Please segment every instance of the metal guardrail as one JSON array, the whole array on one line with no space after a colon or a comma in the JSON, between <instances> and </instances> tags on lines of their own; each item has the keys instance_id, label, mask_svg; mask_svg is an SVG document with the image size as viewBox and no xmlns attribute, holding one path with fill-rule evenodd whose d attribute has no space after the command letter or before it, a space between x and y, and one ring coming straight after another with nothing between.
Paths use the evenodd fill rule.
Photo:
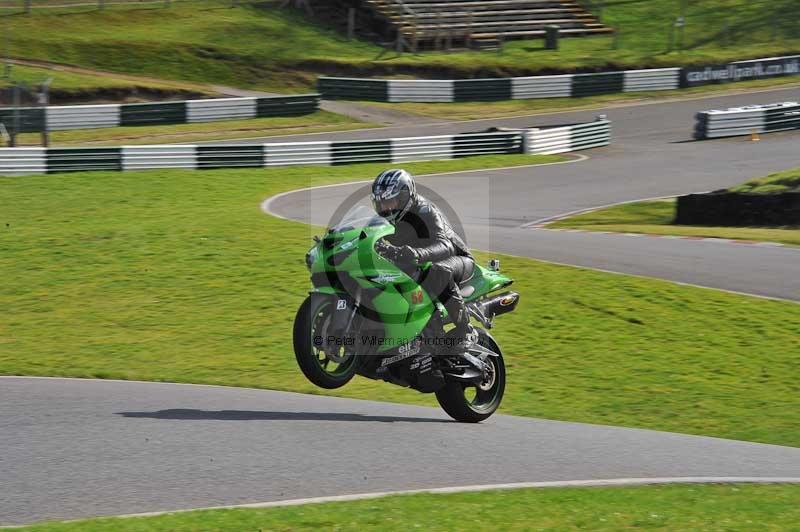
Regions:
<instances>
[{"instance_id":1,"label":"metal guardrail","mask_svg":"<svg viewBox=\"0 0 800 532\"><path fill-rule=\"evenodd\" d=\"M719 110L713 110L697 113L694 134L694 138L698 140L763 133L796 129L800 129L800 102L784 102L764 105L757 105Z\"/></svg>"},{"instance_id":2,"label":"metal guardrail","mask_svg":"<svg viewBox=\"0 0 800 532\"><path fill-rule=\"evenodd\" d=\"M51 131L132 126L194 123L215 121L301 115L316 112L319 108L320 94L308 94L292 96L206 99L156 103L26 107L18 108L21 126L19 132L37 132L45 130ZM0 120L10 132L13 127L15 108L0 108Z\"/></svg>"},{"instance_id":3,"label":"metal guardrail","mask_svg":"<svg viewBox=\"0 0 800 532\"><path fill-rule=\"evenodd\" d=\"M556 154L582 150L609 145L611 140L611 122L601 115L594 122L558 127L532 129L526 130L525 147L526 153L539 154Z\"/></svg>"},{"instance_id":4,"label":"metal guardrail","mask_svg":"<svg viewBox=\"0 0 800 532\"><path fill-rule=\"evenodd\" d=\"M624 92L678 89L680 80L680 68L589 74L455 80L388 80L322 77L318 78L318 90L324 99L340 99L394 102L455 102L566 97L579 97Z\"/></svg>"},{"instance_id":5,"label":"metal guardrail","mask_svg":"<svg viewBox=\"0 0 800 532\"><path fill-rule=\"evenodd\" d=\"M263 167L301 165L334 165L373 162L399 163L413 161L449 159L479 155L524 153L561 153L605 145L610 142L610 128L607 120L601 119L593 123L543 129L496 131L450 135L383 139L208 146L178 145L128 146L103 148L0 148L0 175L17 175L95 170L135 170L175 168L192 169Z\"/></svg>"},{"instance_id":6,"label":"metal guardrail","mask_svg":"<svg viewBox=\"0 0 800 532\"><path fill-rule=\"evenodd\" d=\"M322 77L318 78L318 90L325 99L360 100L390 102L449 102L568 97L581 97L616 93L666 90L698 86L708 84L767 78L800 74L800 55L734 62L726 65L700 66L638 70L585 74L456 80L392 80Z\"/></svg>"}]
</instances>

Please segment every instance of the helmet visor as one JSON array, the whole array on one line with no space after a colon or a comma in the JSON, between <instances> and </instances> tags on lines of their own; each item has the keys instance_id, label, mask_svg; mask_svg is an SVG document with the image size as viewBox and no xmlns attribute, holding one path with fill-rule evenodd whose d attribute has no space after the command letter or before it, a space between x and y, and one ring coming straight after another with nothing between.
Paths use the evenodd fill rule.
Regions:
<instances>
[{"instance_id":1,"label":"helmet visor","mask_svg":"<svg viewBox=\"0 0 800 532\"><path fill-rule=\"evenodd\" d=\"M372 194L372 206L379 215L388 219L391 221L405 209L410 200L410 194L408 190L402 190L397 194L389 198L381 198L380 195Z\"/></svg>"},{"instance_id":2,"label":"helmet visor","mask_svg":"<svg viewBox=\"0 0 800 532\"><path fill-rule=\"evenodd\" d=\"M374 209L380 216L387 217L393 215L401 210L400 200L399 196L387 199L378 199L373 197L372 202Z\"/></svg>"}]
</instances>

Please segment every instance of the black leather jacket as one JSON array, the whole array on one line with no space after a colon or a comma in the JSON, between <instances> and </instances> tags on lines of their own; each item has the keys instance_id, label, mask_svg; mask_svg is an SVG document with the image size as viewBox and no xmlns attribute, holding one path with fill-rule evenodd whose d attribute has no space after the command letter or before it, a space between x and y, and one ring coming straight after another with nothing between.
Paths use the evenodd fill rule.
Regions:
<instances>
[{"instance_id":1,"label":"black leather jacket","mask_svg":"<svg viewBox=\"0 0 800 532\"><path fill-rule=\"evenodd\" d=\"M452 256L460 255L473 258L465 243L457 233L453 230L448 221L438 208L432 202L417 194L410 207L403 217L397 223L395 227L395 233L386 237L387 241L397 247L407 245L417 250L420 263L441 261Z\"/></svg>"}]
</instances>

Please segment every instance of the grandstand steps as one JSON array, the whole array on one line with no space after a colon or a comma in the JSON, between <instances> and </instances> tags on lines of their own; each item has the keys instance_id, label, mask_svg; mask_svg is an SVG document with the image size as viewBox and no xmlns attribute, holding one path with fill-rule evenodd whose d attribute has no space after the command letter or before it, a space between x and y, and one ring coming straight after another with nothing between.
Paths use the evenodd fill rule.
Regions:
<instances>
[{"instance_id":1,"label":"grandstand steps","mask_svg":"<svg viewBox=\"0 0 800 532\"><path fill-rule=\"evenodd\" d=\"M544 37L546 33L545 30L521 30L499 33L475 33L471 35L471 39L478 40L490 38L495 38L501 35L507 40L512 39L530 39L540 37ZM560 30L564 36L582 36L590 34L604 34L613 33L613 29L607 28L581 28L577 29L572 29Z\"/></svg>"},{"instance_id":2,"label":"grandstand steps","mask_svg":"<svg viewBox=\"0 0 800 532\"><path fill-rule=\"evenodd\" d=\"M403 22L415 23L419 25L439 23L465 22L470 20L475 23L482 22L498 22L509 23L509 15L504 12L488 12L480 13L458 12L447 13L447 14L431 16L419 16L412 20L399 17L392 17L389 19L398 23ZM594 17L588 14L581 14L562 16L558 19L551 16L539 14L531 14L521 21L528 22L564 23L579 22L584 22L588 23L597 21ZM514 19L515 23L521 20Z\"/></svg>"},{"instance_id":3,"label":"grandstand steps","mask_svg":"<svg viewBox=\"0 0 800 532\"><path fill-rule=\"evenodd\" d=\"M445 24L421 24L415 26L417 31L432 30L436 30L443 27L449 31L460 29L467 30L471 28L472 32L487 27L494 27L503 32L509 32L520 28L543 29L544 23L537 21L524 21L511 23L501 20L499 21L461 22L451 21ZM547 24L558 24L562 30L566 28L586 28L587 24L568 19L553 21L548 21Z\"/></svg>"},{"instance_id":4,"label":"grandstand steps","mask_svg":"<svg viewBox=\"0 0 800 532\"><path fill-rule=\"evenodd\" d=\"M591 13L572 0L410 0L406 2L399 0L330 0L357 8L362 19L388 45L387 40L396 41L398 34L404 39L403 48L411 50L457 46L484 48L499 46L504 40L544 38L548 25L558 25L562 37L568 37L612 33L613 29L605 26Z\"/></svg>"},{"instance_id":5,"label":"grandstand steps","mask_svg":"<svg viewBox=\"0 0 800 532\"><path fill-rule=\"evenodd\" d=\"M356 9L356 35L396 49L398 36L402 37L401 48L409 50L468 48L485 49L500 47L505 40L543 38L549 25L559 26L561 36L568 37L613 33L613 29L603 25L593 14L585 10L574 0L409 0L405 2L398 0L311 0L315 17L344 33L348 28L348 9Z\"/></svg>"}]
</instances>

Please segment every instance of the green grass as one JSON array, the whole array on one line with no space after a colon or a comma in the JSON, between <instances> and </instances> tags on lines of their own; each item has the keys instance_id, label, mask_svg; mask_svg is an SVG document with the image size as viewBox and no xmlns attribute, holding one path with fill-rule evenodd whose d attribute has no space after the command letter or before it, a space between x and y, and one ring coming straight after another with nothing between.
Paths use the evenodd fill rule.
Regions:
<instances>
[{"instance_id":1,"label":"green grass","mask_svg":"<svg viewBox=\"0 0 800 532\"><path fill-rule=\"evenodd\" d=\"M163 81L149 80L145 82L132 80L128 78L105 75L83 73L53 68L35 67L24 65L12 64L10 68L10 77L0 77L0 87L8 87L14 82L23 82L33 86L39 84L52 77L51 87L56 87L60 90L77 92L105 88L121 88L126 89L143 88L152 88L164 90L181 90L198 92L202 88L197 85L186 85L165 80Z\"/></svg>"},{"instance_id":2,"label":"green grass","mask_svg":"<svg viewBox=\"0 0 800 532\"><path fill-rule=\"evenodd\" d=\"M665 200L628 203L577 215L549 224L549 228L570 228L587 230L700 237L707 237L758 241L771 241L800 246L800 230L796 227L724 227L673 225L676 208L676 199ZM770 193L800 190L800 167L756 179L728 189L735 192Z\"/></svg>"},{"instance_id":3,"label":"green grass","mask_svg":"<svg viewBox=\"0 0 800 532\"><path fill-rule=\"evenodd\" d=\"M173 125L108 128L54 132L50 134L51 144L58 146L81 145L125 145L203 141L326 132L378 127L378 125L362 122L343 115L321 111L312 114L292 117L279 117L235 120ZM19 135L19 145L40 146L40 133Z\"/></svg>"},{"instance_id":4,"label":"green grass","mask_svg":"<svg viewBox=\"0 0 800 532\"><path fill-rule=\"evenodd\" d=\"M0 304L6 319L0 322L0 374L72 376L205 383L324 393L306 382L293 360L290 336L294 313L310 287L302 257L317 229L264 215L258 207L262 199L288 189L372 177L383 165L202 171L103 172L10 178L0 181ZM523 298L517 311L498 319L496 334L507 355L509 378L503 413L666 430L800 446L800 412L797 408L800 305L747 297L653 280L615 275L500 255L505 269ZM343 396L435 405L432 396L360 378L335 393ZM406 165L416 173L523 164L527 156L500 156Z\"/></svg>"},{"instance_id":5,"label":"green grass","mask_svg":"<svg viewBox=\"0 0 800 532\"><path fill-rule=\"evenodd\" d=\"M340 33L274 4L232 6L228 0L209 0L202 2L177 3L171 6L114 6L102 11L81 9L41 10L32 14L0 17L0 31L9 36L12 55L166 78L262 88L284 93L310 89L318 72L358 75L445 77L491 77L586 69L653 67L695 63L710 63L791 53L800 50L800 4L793 0L760 1L730 0L709 0L689 3L684 50L668 51L670 24L678 13L676 0L608 0L603 13L605 23L619 29L619 36L564 39L560 51L544 51L541 40L509 42L502 52L432 52L397 56L367 41L346 41ZM730 32L723 31L727 22Z\"/></svg>"},{"instance_id":6,"label":"green grass","mask_svg":"<svg viewBox=\"0 0 800 532\"><path fill-rule=\"evenodd\" d=\"M373 57L379 49L371 44L345 41L334 32L308 23L304 17L291 10L282 10L273 4L260 8L249 5L232 8L229 0L211 0L179 3L166 8L160 5L136 6L115 6L104 11L77 9L36 11L29 16L0 17L0 31L9 34L12 54L21 57L61 62L113 71L157 76L163 78L262 88L284 92L307 90L315 79L310 71L297 65L301 58L310 60L334 57Z\"/></svg>"},{"instance_id":7,"label":"green grass","mask_svg":"<svg viewBox=\"0 0 800 532\"><path fill-rule=\"evenodd\" d=\"M103 102L128 102L173 99L174 100L210 97L219 96L218 92L203 84L171 81L119 74L85 71L64 66L55 66L51 68L14 64L10 65L10 71L6 71L4 62L0 61L0 89L22 82L35 90L48 78L52 78L50 89L50 104L61 105Z\"/></svg>"},{"instance_id":8,"label":"green grass","mask_svg":"<svg viewBox=\"0 0 800 532\"><path fill-rule=\"evenodd\" d=\"M439 495L423 494L396 496L369 500L259 509L243 509L200 511L151 517L121 519L109 518L66 523L53 523L21 528L26 532L172 532L235 531L240 532L335 529L340 530L465 530L490 531L567 530L582 529L608 531L634 529L730 531L797 531L800 520L800 485L732 485L654 486L630 488L527 489Z\"/></svg>"},{"instance_id":9,"label":"green grass","mask_svg":"<svg viewBox=\"0 0 800 532\"><path fill-rule=\"evenodd\" d=\"M792 192L800 192L800 168L796 168L787 171L775 173L762 178L750 180L740 185L728 189L733 192L748 193L769 193Z\"/></svg>"}]
</instances>

